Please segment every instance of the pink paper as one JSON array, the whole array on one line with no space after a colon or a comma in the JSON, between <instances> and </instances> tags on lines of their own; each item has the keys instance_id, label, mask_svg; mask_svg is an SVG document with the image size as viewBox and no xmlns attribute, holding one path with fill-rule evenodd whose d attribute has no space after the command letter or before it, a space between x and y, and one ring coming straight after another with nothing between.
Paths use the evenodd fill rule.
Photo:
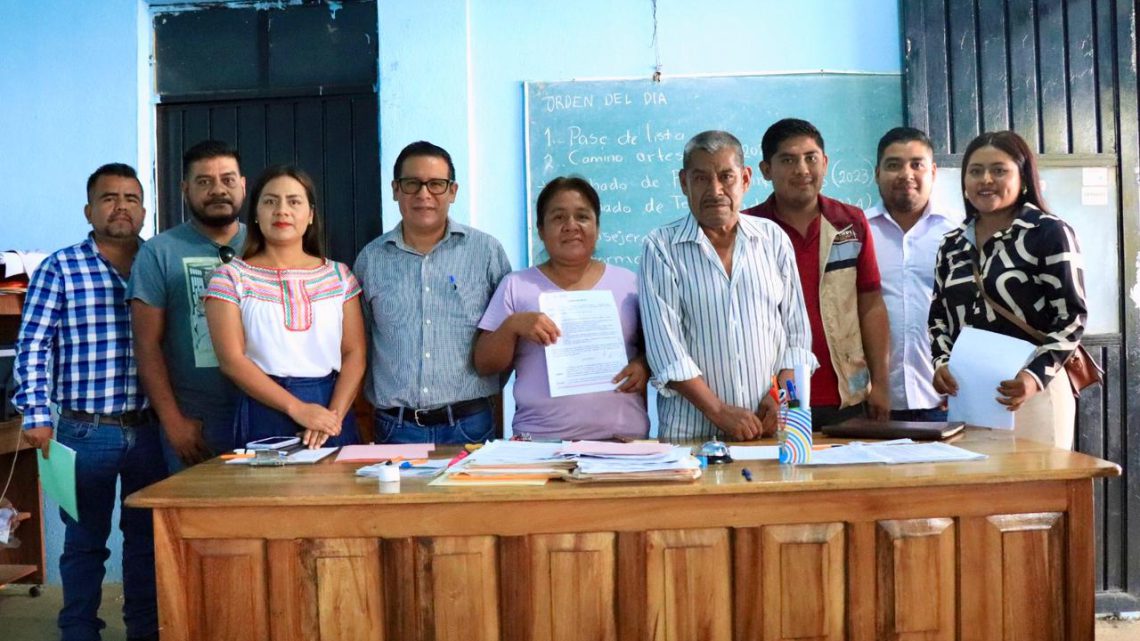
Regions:
<instances>
[{"instance_id":1,"label":"pink paper","mask_svg":"<svg viewBox=\"0 0 1140 641\"><path fill-rule=\"evenodd\" d=\"M350 445L342 447L335 462L375 462L391 460L396 458L405 459L419 459L428 458L430 452L434 451L435 447L434 443L418 443L414 444L384 444Z\"/></svg>"},{"instance_id":2,"label":"pink paper","mask_svg":"<svg viewBox=\"0 0 1140 641\"><path fill-rule=\"evenodd\" d=\"M562 448L558 453L569 455L618 455L639 456L668 453L673 447L670 443L641 442L631 443L588 441L576 441Z\"/></svg>"}]
</instances>

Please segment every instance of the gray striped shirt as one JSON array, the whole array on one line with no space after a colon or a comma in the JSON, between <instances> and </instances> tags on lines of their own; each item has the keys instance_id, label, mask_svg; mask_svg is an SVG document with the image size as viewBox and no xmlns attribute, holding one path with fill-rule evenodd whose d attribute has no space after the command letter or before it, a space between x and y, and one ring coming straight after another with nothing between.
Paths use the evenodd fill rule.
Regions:
<instances>
[{"instance_id":1,"label":"gray striped shirt","mask_svg":"<svg viewBox=\"0 0 1140 641\"><path fill-rule=\"evenodd\" d=\"M363 287L363 303L370 336L370 365L365 384L366 397L377 407L403 407L431 409L466 400L487 397L500 391L498 376L480 377L474 370L472 353L478 322L501 279L512 269L500 243L489 235L450 220L443 239L425 255L403 242L402 224L368 244L359 255L353 269Z\"/></svg>"},{"instance_id":2,"label":"gray striped shirt","mask_svg":"<svg viewBox=\"0 0 1140 641\"><path fill-rule=\"evenodd\" d=\"M744 216L739 217L730 278L712 244L691 214L652 231L647 237L642 258L639 291L642 321L653 384L658 390L658 412L661 438L669 440L702 439L718 435L718 429L690 402L665 385L672 381L685 381L701 375L718 398L731 405L757 410L775 372L801 364L813 365L810 330L793 249L785 233L772 221Z\"/></svg>"}]
</instances>

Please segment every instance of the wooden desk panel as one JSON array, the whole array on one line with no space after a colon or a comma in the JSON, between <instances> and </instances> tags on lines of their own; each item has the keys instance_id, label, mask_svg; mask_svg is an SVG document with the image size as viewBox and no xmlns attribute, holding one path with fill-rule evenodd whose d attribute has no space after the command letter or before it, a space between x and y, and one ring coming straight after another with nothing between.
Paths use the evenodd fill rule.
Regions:
<instances>
[{"instance_id":1,"label":"wooden desk panel","mask_svg":"<svg viewBox=\"0 0 1140 641\"><path fill-rule=\"evenodd\" d=\"M244 638L264 629L272 639L678 639L1093 639L1092 477L1119 474L1118 466L1088 457L981 431L959 444L991 455L986 461L964 464L782 469L771 463L749 463L755 482L741 480L740 463L712 470L696 484L587 486L556 482L541 488L437 488L406 479L399 494L380 494L375 481L353 477L355 466L327 463L301 468L252 469L208 462L133 495L127 504L155 508L160 611L164 640Z\"/></svg>"}]
</instances>

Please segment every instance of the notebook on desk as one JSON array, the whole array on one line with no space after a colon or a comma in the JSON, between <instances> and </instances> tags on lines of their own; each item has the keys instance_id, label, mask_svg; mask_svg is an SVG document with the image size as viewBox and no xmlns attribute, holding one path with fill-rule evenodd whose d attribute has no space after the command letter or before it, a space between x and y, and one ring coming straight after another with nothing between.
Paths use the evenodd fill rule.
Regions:
<instances>
[{"instance_id":1,"label":"notebook on desk","mask_svg":"<svg viewBox=\"0 0 1140 641\"><path fill-rule=\"evenodd\" d=\"M937 441L949 439L964 430L965 423L960 421L950 422L886 421L877 421L867 418L852 418L838 424L822 428L823 434L829 437L863 439L888 439L909 438L914 440Z\"/></svg>"}]
</instances>

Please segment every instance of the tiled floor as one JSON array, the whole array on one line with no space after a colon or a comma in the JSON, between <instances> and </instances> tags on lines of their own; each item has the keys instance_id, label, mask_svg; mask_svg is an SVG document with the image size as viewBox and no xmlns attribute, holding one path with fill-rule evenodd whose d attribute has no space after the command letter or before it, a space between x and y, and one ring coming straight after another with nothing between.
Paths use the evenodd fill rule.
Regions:
<instances>
[{"instance_id":1,"label":"tiled floor","mask_svg":"<svg viewBox=\"0 0 1140 641\"><path fill-rule=\"evenodd\" d=\"M28 597L26 588L16 586L0 590L0 636L5 641L46 641L56 638L55 617L61 602L61 592L58 586L45 586L43 595L36 598ZM122 593L120 584L109 584L104 586L104 596L100 615L108 625L103 634L103 641L125 641L125 633L121 618ZM1140 620L1098 620L1096 630L1096 641L1140 641Z\"/></svg>"}]
</instances>

